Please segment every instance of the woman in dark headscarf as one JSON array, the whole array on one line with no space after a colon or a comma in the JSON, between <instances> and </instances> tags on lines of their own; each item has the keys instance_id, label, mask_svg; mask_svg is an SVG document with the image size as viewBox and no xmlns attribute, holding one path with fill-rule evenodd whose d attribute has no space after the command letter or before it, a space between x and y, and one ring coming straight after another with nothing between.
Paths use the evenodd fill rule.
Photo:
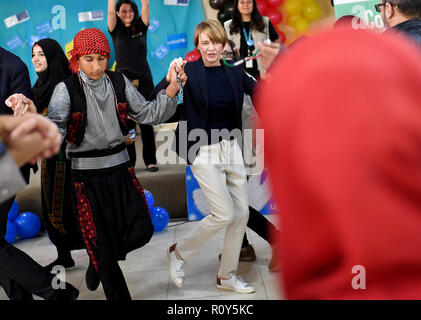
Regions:
<instances>
[{"instance_id":1,"label":"woman in dark headscarf","mask_svg":"<svg viewBox=\"0 0 421 320\"><path fill-rule=\"evenodd\" d=\"M69 68L69 63L59 43L52 39L46 38L48 39L42 39L35 43L32 49L32 60L35 70L38 75L38 79L32 89L35 98L35 102L39 113L45 114L47 110L49 101L52 95L54 89L57 84L72 74Z\"/></svg>"},{"instance_id":2,"label":"woman in dark headscarf","mask_svg":"<svg viewBox=\"0 0 421 320\"><path fill-rule=\"evenodd\" d=\"M73 267L75 264L70 252L71 250L84 248L80 235L76 225L69 196L70 196L70 186L69 181L70 165L64 154L66 143L64 142L58 155L42 162L41 183L41 197L43 217L48 234L51 240L57 249L58 255L57 259L46 267L51 270L55 265L60 265L66 268ZM72 74L69 68L69 63L59 43L52 39L47 38L39 41L34 44L32 51L32 61L35 69L38 75L38 79L32 89L38 112L44 115L47 113L49 102L54 90L55 86L66 78Z\"/></svg>"}]
</instances>

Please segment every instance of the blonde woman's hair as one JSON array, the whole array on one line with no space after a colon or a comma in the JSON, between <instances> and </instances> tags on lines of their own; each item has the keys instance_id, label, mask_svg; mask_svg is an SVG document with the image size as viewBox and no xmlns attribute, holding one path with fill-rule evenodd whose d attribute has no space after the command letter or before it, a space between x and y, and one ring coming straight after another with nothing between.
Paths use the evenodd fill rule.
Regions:
<instances>
[{"instance_id":1,"label":"blonde woman's hair","mask_svg":"<svg viewBox=\"0 0 421 320\"><path fill-rule=\"evenodd\" d=\"M206 34L212 42L221 43L224 47L227 41L227 36L225 31L221 24L217 21L209 19L207 19L197 25L194 34L194 44L197 49L199 42L199 36L202 32Z\"/></svg>"}]
</instances>

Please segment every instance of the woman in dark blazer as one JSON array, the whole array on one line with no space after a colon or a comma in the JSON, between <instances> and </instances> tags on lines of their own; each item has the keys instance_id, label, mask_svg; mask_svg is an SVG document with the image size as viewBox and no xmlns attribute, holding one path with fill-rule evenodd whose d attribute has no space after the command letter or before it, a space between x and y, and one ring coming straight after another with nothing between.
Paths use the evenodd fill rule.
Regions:
<instances>
[{"instance_id":1,"label":"woman in dark blazer","mask_svg":"<svg viewBox=\"0 0 421 320\"><path fill-rule=\"evenodd\" d=\"M179 124L176 131L175 148L178 155L189 163L193 173L211 206L211 213L199 222L189 234L168 249L169 267L170 277L179 288L184 285L184 273L183 268L185 261L207 241L219 231L226 228L221 264L217 276L217 288L242 293L253 293L255 289L236 275L242 241L249 214L246 175L241 149L242 109L244 93L252 95L255 87L255 80L244 72L242 66L230 68L221 64L221 55L227 39L226 33L218 21L206 20L196 27L194 38L195 46L202 55L200 60L186 64L185 71L189 79L184 88L184 101L181 106Z\"/></svg>"}]
</instances>

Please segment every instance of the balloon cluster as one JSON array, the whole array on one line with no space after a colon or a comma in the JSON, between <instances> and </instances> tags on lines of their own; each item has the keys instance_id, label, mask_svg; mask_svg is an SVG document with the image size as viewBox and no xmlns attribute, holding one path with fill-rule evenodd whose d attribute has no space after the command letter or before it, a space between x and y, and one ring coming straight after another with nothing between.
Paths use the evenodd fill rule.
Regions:
<instances>
[{"instance_id":1,"label":"balloon cluster","mask_svg":"<svg viewBox=\"0 0 421 320\"><path fill-rule=\"evenodd\" d=\"M314 0L286 0L285 5L285 10L288 14L287 24L295 29L296 33L300 34L308 30L311 22L318 20L321 16L322 10L319 4Z\"/></svg>"},{"instance_id":2,"label":"balloon cluster","mask_svg":"<svg viewBox=\"0 0 421 320\"><path fill-rule=\"evenodd\" d=\"M234 11L234 0L209 0L209 3L210 7L216 10L220 10L219 11L217 15L217 18L223 25L225 21L231 19L233 11Z\"/></svg>"},{"instance_id":3,"label":"balloon cluster","mask_svg":"<svg viewBox=\"0 0 421 320\"><path fill-rule=\"evenodd\" d=\"M151 216L153 226L155 231L158 232L164 229L167 225L169 221L169 215L167 211L163 208L161 207L154 207L154 198L151 192L144 190L144 193L147 204L148 205Z\"/></svg>"},{"instance_id":4,"label":"balloon cluster","mask_svg":"<svg viewBox=\"0 0 421 320\"><path fill-rule=\"evenodd\" d=\"M286 37L286 35L279 28L279 24L282 22L283 18L282 11L281 13L280 6L283 4L284 0L256 0L257 2L257 7L260 13L264 16L268 17L275 29L278 34L281 41L281 43L285 43Z\"/></svg>"},{"instance_id":5,"label":"balloon cluster","mask_svg":"<svg viewBox=\"0 0 421 320\"><path fill-rule=\"evenodd\" d=\"M8 243L14 243L18 235L22 238L31 238L35 236L39 233L41 226L41 222L38 216L31 212L24 212L19 215L19 208L18 204L15 200L8 214L8 218L6 230L6 234L5 238Z\"/></svg>"},{"instance_id":6,"label":"balloon cluster","mask_svg":"<svg viewBox=\"0 0 421 320\"><path fill-rule=\"evenodd\" d=\"M282 31L286 31L283 26L287 25L293 29L295 34L299 36L305 32L310 28L310 23L319 19L322 14L322 9L316 0L256 0L257 8L262 15L268 17L272 23L282 43L285 43L286 39L286 34ZM231 15L234 10L234 0L209 0L209 5L214 9L219 10L217 17L222 24L227 20L231 19Z\"/></svg>"}]
</instances>

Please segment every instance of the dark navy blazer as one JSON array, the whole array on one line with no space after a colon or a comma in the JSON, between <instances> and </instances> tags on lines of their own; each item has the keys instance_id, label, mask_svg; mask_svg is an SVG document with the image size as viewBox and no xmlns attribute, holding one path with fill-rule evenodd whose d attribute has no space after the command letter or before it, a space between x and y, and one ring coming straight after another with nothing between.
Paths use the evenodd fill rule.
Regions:
<instances>
[{"instance_id":1,"label":"dark navy blazer","mask_svg":"<svg viewBox=\"0 0 421 320\"><path fill-rule=\"evenodd\" d=\"M188 134L195 129L202 129L206 131L208 120L208 101L207 82L204 65L202 59L192 62L186 64L185 69L188 79L184 88L184 96L183 103L178 106L179 124L176 129L174 142L172 148L178 155L189 163L193 162L198 150L201 145L207 145L209 141L198 141L198 138L193 141L187 141ZM223 67L226 73L233 91L235 102L235 127L242 128L242 110L245 92L253 97L256 84L255 79L245 73L241 65L236 67ZM192 158L188 159L188 153L194 144L196 153ZM184 124L179 123L185 120ZM217 82L213 85L218 86Z\"/></svg>"},{"instance_id":2,"label":"dark navy blazer","mask_svg":"<svg viewBox=\"0 0 421 320\"><path fill-rule=\"evenodd\" d=\"M14 112L5 105L5 100L11 95L15 93L21 93L33 100L33 97L31 91L31 87L28 69L24 62L19 57L0 47L0 114L11 114Z\"/></svg>"},{"instance_id":3,"label":"dark navy blazer","mask_svg":"<svg viewBox=\"0 0 421 320\"><path fill-rule=\"evenodd\" d=\"M19 57L0 47L0 114L13 114L13 110L5 105L5 101L11 94L20 93L33 100L34 99L31 91L31 87L28 69L24 62ZM30 165L26 165L21 168L22 174L28 184L30 174L29 170L31 166ZM35 173L37 169L37 165L33 165L34 171Z\"/></svg>"}]
</instances>

